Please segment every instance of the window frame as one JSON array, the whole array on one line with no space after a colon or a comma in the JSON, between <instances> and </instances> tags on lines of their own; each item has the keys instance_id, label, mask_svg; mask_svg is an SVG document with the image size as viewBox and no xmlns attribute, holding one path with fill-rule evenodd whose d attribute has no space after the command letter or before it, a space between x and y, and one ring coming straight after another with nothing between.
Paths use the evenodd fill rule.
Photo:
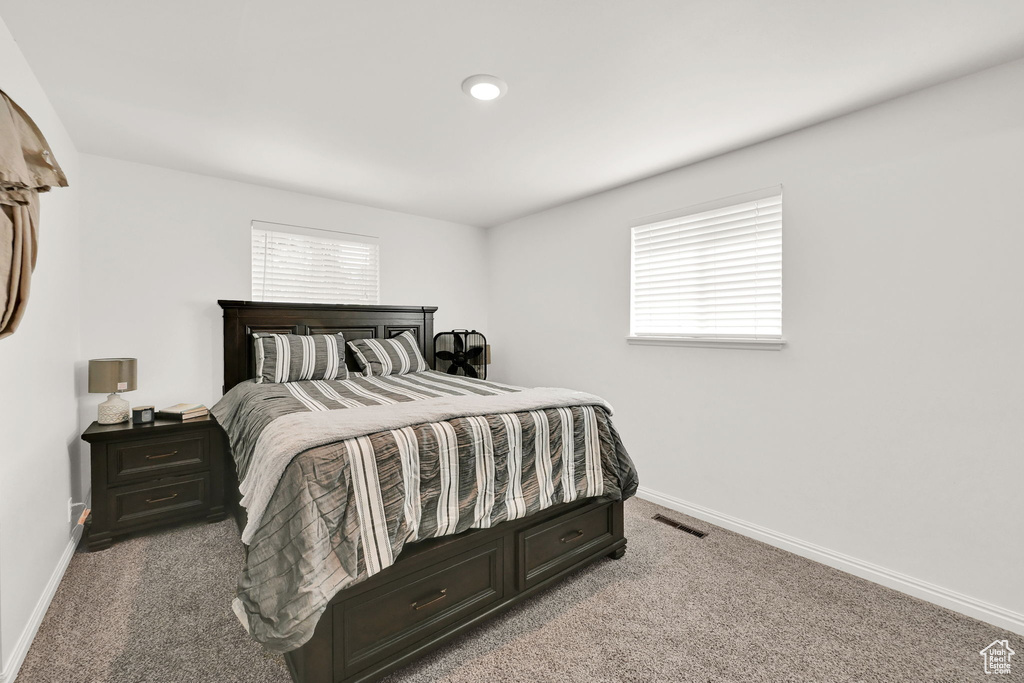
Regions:
<instances>
[{"instance_id":1,"label":"window frame","mask_svg":"<svg viewBox=\"0 0 1024 683\"><path fill-rule=\"evenodd\" d=\"M250 247L250 296L252 301L263 301L279 303L312 303L332 305L379 305L381 288L381 251L379 237L319 228L313 228L253 219L250 223L249 243ZM256 280L254 273L256 255L254 251L256 235L256 231L283 234L353 244L369 244L375 249L375 296L372 301L364 300L356 301L352 300L327 302L323 301L308 301L313 297L304 296L286 300L268 297L265 292L261 298L257 298L255 288Z\"/></svg>"},{"instance_id":2,"label":"window frame","mask_svg":"<svg viewBox=\"0 0 1024 683\"><path fill-rule=\"evenodd\" d=\"M675 220L698 214L778 196L782 202L783 188L781 184L704 203L636 220L629 225L630 254L628 326L627 343L635 345L658 346L674 346L760 350L780 350L788 344L783 334L781 314L779 324L781 334L761 338L752 336L734 337L711 334L667 335L636 333L634 329L634 310L636 295L636 253L634 239L634 230L662 222ZM780 283L779 290L781 296L783 288ZM780 253L780 267L783 258Z\"/></svg>"}]
</instances>

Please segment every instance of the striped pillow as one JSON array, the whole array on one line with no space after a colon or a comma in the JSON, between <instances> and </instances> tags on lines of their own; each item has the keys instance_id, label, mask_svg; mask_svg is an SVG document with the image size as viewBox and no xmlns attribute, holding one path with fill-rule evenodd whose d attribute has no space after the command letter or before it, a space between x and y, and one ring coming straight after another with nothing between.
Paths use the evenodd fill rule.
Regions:
<instances>
[{"instance_id":1,"label":"striped pillow","mask_svg":"<svg viewBox=\"0 0 1024 683\"><path fill-rule=\"evenodd\" d=\"M409 330L395 337L388 339L363 339L347 342L354 352L357 361L363 371L364 376L376 376L399 375L427 370L427 365L415 337Z\"/></svg>"},{"instance_id":2,"label":"striped pillow","mask_svg":"<svg viewBox=\"0 0 1024 683\"><path fill-rule=\"evenodd\" d=\"M256 383L283 383L302 380L347 379L348 375L344 357L345 341L341 333L334 335L306 335L253 333L256 364Z\"/></svg>"}]
</instances>

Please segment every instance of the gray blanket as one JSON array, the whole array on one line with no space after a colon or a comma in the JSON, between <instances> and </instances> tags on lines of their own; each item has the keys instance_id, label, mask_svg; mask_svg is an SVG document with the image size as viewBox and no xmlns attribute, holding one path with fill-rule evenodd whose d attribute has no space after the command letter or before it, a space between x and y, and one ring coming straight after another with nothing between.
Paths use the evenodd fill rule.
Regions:
<instances>
[{"instance_id":1,"label":"gray blanket","mask_svg":"<svg viewBox=\"0 0 1024 683\"><path fill-rule=\"evenodd\" d=\"M491 413L509 413L550 408L592 405L604 407L610 415L611 409L601 398L581 392L554 388L536 388L490 396L470 395L437 397L386 405L361 406L342 411L302 412L283 415L267 426L256 442L249 474L240 484L242 503L247 509L248 523L242 535L243 542L249 543L260 524L267 505L286 467L296 455L313 447L367 435L411 426Z\"/></svg>"},{"instance_id":2,"label":"gray blanket","mask_svg":"<svg viewBox=\"0 0 1024 683\"><path fill-rule=\"evenodd\" d=\"M241 621L257 639L276 651L288 651L306 642L330 599L339 590L391 566L406 543L489 526L525 516L562 502L594 497L616 499L635 493L636 473L611 424L607 405L598 398L576 392L528 390L427 372L399 377L361 378L340 382L298 382L285 385L239 385L214 407L214 413L228 432L250 504L259 500L263 511L246 531L250 547L234 607Z\"/></svg>"}]
</instances>

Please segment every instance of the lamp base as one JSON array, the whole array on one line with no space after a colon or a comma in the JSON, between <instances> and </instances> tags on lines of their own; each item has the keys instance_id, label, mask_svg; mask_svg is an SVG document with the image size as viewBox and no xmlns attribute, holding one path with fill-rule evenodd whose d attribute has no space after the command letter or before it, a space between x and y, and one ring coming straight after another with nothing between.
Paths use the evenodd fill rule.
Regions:
<instances>
[{"instance_id":1,"label":"lamp base","mask_svg":"<svg viewBox=\"0 0 1024 683\"><path fill-rule=\"evenodd\" d=\"M130 410L129 402L121 398L115 393L111 393L106 401L102 403L98 406L98 424L116 424L129 420Z\"/></svg>"}]
</instances>

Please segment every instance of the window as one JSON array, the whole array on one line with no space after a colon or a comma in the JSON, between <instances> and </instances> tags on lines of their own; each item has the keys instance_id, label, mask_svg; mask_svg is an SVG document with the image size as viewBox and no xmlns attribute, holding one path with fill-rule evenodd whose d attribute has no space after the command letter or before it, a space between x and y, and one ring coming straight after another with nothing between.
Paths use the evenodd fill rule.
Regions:
<instances>
[{"instance_id":1,"label":"window","mask_svg":"<svg viewBox=\"0 0 1024 683\"><path fill-rule=\"evenodd\" d=\"M636 343L757 348L782 348L782 187L777 187L698 206L680 213L647 219L632 228L630 343Z\"/></svg>"},{"instance_id":2,"label":"window","mask_svg":"<svg viewBox=\"0 0 1024 683\"><path fill-rule=\"evenodd\" d=\"M350 303L375 304L379 302L379 249L376 238L334 232L252 221L252 300L257 301L279 301L303 303Z\"/></svg>"}]
</instances>

